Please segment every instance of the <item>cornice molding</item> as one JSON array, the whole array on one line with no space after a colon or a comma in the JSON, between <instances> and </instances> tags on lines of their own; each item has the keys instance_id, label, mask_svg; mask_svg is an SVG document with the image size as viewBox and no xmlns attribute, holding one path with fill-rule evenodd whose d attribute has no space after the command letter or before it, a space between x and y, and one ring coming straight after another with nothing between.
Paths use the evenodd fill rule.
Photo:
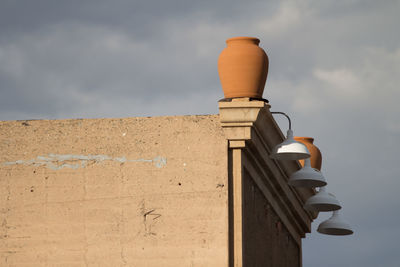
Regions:
<instances>
[{"instance_id":1,"label":"cornice molding","mask_svg":"<svg viewBox=\"0 0 400 267\"><path fill-rule=\"evenodd\" d=\"M232 102L219 102L220 119L221 125L224 131L226 138L230 141L228 146L238 148L238 142L230 142L233 141L242 141L250 140L252 136L251 132L255 122L256 122L261 110L264 109L269 109L270 105L262 101L250 101L249 98L240 98L238 99L233 99ZM243 142L240 143L244 145Z\"/></svg>"}]
</instances>

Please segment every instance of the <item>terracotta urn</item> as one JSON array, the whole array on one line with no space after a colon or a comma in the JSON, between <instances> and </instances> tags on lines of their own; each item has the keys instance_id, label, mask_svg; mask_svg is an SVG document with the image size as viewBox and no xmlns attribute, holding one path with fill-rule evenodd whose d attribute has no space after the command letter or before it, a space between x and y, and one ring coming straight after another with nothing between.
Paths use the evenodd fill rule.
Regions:
<instances>
[{"instance_id":1,"label":"terracotta urn","mask_svg":"<svg viewBox=\"0 0 400 267\"><path fill-rule=\"evenodd\" d=\"M318 147L313 144L314 140L314 138L308 137L299 137L295 136L294 139L302 143L306 146L309 151L311 155L310 159L311 163L311 167L316 169L321 170L322 160L322 156L320 151ZM304 160L299 160L302 166L304 167Z\"/></svg>"},{"instance_id":2,"label":"terracotta urn","mask_svg":"<svg viewBox=\"0 0 400 267\"><path fill-rule=\"evenodd\" d=\"M267 54L258 45L260 41L258 38L250 37L236 37L226 40L227 46L221 53L218 60L218 70L221 83L225 98L237 98L241 97L262 98L264 88L267 76L269 62Z\"/></svg>"}]
</instances>

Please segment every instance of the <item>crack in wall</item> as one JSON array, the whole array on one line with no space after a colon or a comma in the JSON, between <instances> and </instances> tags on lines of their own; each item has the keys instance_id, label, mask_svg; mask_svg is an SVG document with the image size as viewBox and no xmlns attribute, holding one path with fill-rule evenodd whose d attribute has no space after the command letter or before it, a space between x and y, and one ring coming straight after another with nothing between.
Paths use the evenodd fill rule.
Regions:
<instances>
[{"instance_id":1,"label":"crack in wall","mask_svg":"<svg viewBox=\"0 0 400 267\"><path fill-rule=\"evenodd\" d=\"M49 154L46 156L37 156L36 158L29 160L18 160L10 162L5 162L2 164L7 166L12 165L23 165L44 166L50 169L55 170L59 170L64 168L68 168L75 169L84 168L90 163L100 163L104 161L113 161L121 163L132 162L146 162L153 163L156 168L161 168L167 164L167 160L165 157L157 156L152 159L128 159L124 156L120 157L111 157L107 155L84 155L62 154Z\"/></svg>"}]
</instances>

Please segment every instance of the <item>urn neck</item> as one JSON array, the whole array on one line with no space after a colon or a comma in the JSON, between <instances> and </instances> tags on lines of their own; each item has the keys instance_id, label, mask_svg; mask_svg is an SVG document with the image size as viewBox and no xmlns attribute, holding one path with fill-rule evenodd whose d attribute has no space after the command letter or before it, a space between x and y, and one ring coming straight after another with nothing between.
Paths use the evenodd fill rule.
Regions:
<instances>
[{"instance_id":1,"label":"urn neck","mask_svg":"<svg viewBox=\"0 0 400 267\"><path fill-rule=\"evenodd\" d=\"M257 38L253 37L232 37L234 38L227 39L226 42L228 46L235 45L252 44L257 45L257 47L260 42L261 41Z\"/></svg>"},{"instance_id":2,"label":"urn neck","mask_svg":"<svg viewBox=\"0 0 400 267\"><path fill-rule=\"evenodd\" d=\"M310 137L300 137L296 136L293 138L297 141L304 141L304 142L313 144L314 140L314 138Z\"/></svg>"}]
</instances>

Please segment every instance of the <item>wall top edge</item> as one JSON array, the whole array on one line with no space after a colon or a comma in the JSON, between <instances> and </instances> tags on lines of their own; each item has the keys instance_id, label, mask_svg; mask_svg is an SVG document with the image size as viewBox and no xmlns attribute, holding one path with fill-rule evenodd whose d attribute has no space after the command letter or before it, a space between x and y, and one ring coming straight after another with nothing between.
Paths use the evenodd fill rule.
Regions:
<instances>
[{"instance_id":1,"label":"wall top edge","mask_svg":"<svg viewBox=\"0 0 400 267\"><path fill-rule=\"evenodd\" d=\"M250 107L261 108L265 106L268 107L270 107L271 106L263 101L252 100L254 101L241 101L223 102L219 102L219 108L235 108Z\"/></svg>"}]
</instances>

